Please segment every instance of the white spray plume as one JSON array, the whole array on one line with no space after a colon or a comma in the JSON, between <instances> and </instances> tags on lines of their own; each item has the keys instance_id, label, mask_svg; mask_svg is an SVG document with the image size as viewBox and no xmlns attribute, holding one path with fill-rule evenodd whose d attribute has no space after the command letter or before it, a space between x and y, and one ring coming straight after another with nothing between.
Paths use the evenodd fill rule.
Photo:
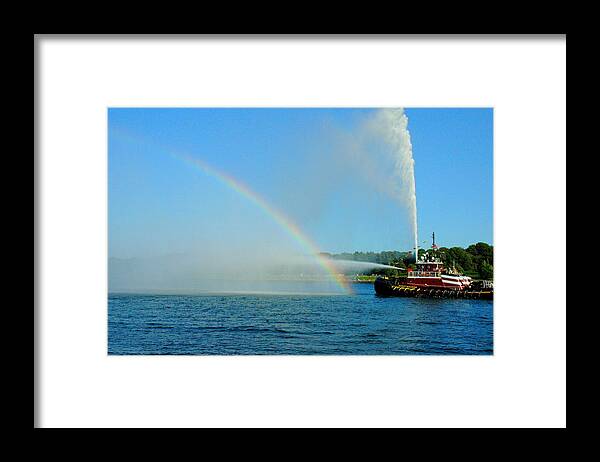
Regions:
<instances>
[{"instance_id":1,"label":"white spray plume","mask_svg":"<svg viewBox=\"0 0 600 462\"><path fill-rule=\"evenodd\" d=\"M408 118L402 108L387 108L385 109L380 109L375 115L373 120L375 127L380 129L382 135L392 148L392 152L395 157L394 161L395 168L392 174L398 181L393 183L397 186L393 192L395 197L407 207L413 232L414 246L415 252L418 247L416 192L413 152L410 133L408 129Z\"/></svg>"},{"instance_id":2,"label":"white spray plume","mask_svg":"<svg viewBox=\"0 0 600 462\"><path fill-rule=\"evenodd\" d=\"M417 249L418 245L416 193L413 152L411 138L408 128L408 118L403 108L383 108L375 111L367 117L359 127L354 136L348 139L344 149L346 159L375 187L396 201L407 211L409 224L414 246L413 250Z\"/></svg>"}]
</instances>

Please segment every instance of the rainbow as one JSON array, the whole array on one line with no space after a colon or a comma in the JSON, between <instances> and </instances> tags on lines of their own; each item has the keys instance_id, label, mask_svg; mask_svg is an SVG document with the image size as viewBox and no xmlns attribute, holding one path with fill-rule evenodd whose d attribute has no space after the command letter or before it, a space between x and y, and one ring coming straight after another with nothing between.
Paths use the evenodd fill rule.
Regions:
<instances>
[{"instance_id":1,"label":"rainbow","mask_svg":"<svg viewBox=\"0 0 600 462\"><path fill-rule=\"evenodd\" d=\"M165 150L173 157L183 161L187 164L199 169L232 190L244 197L259 208L304 249L316 259L317 263L331 275L340 288L349 294L353 293L351 286L346 280L343 275L339 274L332 261L320 254L318 246L288 217L278 210L265 199L256 192L239 180L199 159L187 154L162 147L160 148ZM137 138L129 134L126 135L119 130L114 130L117 134L124 135L131 140ZM137 139L138 142L143 140Z\"/></svg>"}]
</instances>

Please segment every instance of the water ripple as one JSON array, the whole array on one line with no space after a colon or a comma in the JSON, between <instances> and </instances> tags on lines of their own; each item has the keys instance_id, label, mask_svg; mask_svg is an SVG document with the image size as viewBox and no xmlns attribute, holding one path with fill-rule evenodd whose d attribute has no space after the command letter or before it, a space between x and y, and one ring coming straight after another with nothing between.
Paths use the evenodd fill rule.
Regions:
<instances>
[{"instance_id":1,"label":"water ripple","mask_svg":"<svg viewBox=\"0 0 600 462\"><path fill-rule=\"evenodd\" d=\"M358 284L354 296L298 295L206 295L186 296L164 295L110 295L108 302L108 354L225 355L455 355L493 355L493 306L491 301L463 300L437 300L376 297L370 284Z\"/></svg>"}]
</instances>

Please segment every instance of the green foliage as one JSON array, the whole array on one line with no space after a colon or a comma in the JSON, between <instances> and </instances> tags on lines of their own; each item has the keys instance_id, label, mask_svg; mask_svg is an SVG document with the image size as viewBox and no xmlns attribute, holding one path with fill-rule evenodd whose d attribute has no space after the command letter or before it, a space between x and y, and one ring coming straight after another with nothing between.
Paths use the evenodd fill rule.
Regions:
<instances>
[{"instance_id":1,"label":"green foliage","mask_svg":"<svg viewBox=\"0 0 600 462\"><path fill-rule=\"evenodd\" d=\"M483 261L479 269L479 273L482 279L489 279L487 280L493 279L493 266L486 261Z\"/></svg>"},{"instance_id":2,"label":"green foliage","mask_svg":"<svg viewBox=\"0 0 600 462\"><path fill-rule=\"evenodd\" d=\"M467 275L480 279L493 279L493 248L494 247L482 242L468 246L465 250L459 247L447 248L442 248L438 249L438 254L446 266L450 268L454 266L458 271Z\"/></svg>"},{"instance_id":3,"label":"green foliage","mask_svg":"<svg viewBox=\"0 0 600 462\"><path fill-rule=\"evenodd\" d=\"M375 275L358 275L357 278L358 281L365 282L374 282L374 281L376 277Z\"/></svg>"}]
</instances>

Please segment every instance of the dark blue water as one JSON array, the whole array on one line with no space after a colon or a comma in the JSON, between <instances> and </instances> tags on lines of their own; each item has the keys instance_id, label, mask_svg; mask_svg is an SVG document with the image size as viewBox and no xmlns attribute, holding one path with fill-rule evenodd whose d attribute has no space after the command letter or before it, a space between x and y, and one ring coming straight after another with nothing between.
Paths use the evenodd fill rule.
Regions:
<instances>
[{"instance_id":1,"label":"dark blue water","mask_svg":"<svg viewBox=\"0 0 600 462\"><path fill-rule=\"evenodd\" d=\"M354 284L355 295L150 295L110 294L108 300L108 353L119 355L410 355L418 354L445 355L493 355L493 302L481 300L452 300L378 297L374 292L372 284Z\"/></svg>"}]
</instances>

